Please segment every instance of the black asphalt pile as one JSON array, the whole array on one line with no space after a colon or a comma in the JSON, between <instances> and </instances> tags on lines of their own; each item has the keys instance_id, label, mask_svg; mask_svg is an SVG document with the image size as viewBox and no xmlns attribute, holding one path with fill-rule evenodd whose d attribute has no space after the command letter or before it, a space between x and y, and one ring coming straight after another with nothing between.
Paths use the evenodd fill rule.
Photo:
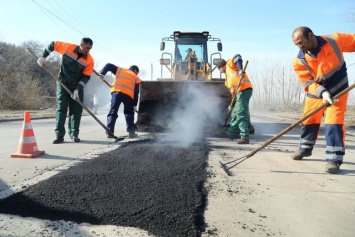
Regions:
<instances>
[{"instance_id":1,"label":"black asphalt pile","mask_svg":"<svg viewBox=\"0 0 355 237\"><path fill-rule=\"evenodd\" d=\"M147 113L141 113L141 114L138 118L136 123L135 124L138 132L160 133L169 132L169 128L164 128L159 124L158 124L151 120L151 119ZM216 138L228 138L227 132L229 127L229 125L225 126L223 124L207 123L206 124L203 128L203 134L201 134L202 139L205 139L209 137ZM175 127L176 131L179 131L179 129ZM185 129L180 129L183 130Z\"/></svg>"},{"instance_id":2,"label":"black asphalt pile","mask_svg":"<svg viewBox=\"0 0 355 237\"><path fill-rule=\"evenodd\" d=\"M137 118L137 120L135 124L136 127L138 132L152 132L150 133L157 132L164 132L165 129L161 126L161 124L154 123L148 113L143 113L141 112Z\"/></svg>"},{"instance_id":3,"label":"black asphalt pile","mask_svg":"<svg viewBox=\"0 0 355 237\"><path fill-rule=\"evenodd\" d=\"M137 227L146 230L151 234L157 236L200 236L205 226L203 215L207 196L203 186L207 177L206 168L207 164L208 148L204 142L197 143L187 147L180 146L171 142L146 141L144 142L128 143L112 151L90 160L84 161L64 171L21 192L0 201L0 212L3 213L43 219L72 221L78 223L84 223Z\"/></svg>"}]
</instances>

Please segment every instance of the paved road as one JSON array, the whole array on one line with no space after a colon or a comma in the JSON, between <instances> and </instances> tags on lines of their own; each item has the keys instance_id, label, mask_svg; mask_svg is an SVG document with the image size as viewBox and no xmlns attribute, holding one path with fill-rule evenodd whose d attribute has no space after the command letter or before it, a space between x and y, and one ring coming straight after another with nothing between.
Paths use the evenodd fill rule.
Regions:
<instances>
[{"instance_id":1,"label":"paved road","mask_svg":"<svg viewBox=\"0 0 355 237\"><path fill-rule=\"evenodd\" d=\"M297 146L298 142L298 127L264 149L232 169L234 176L227 176L221 168L219 162L228 162L245 155L257 148L266 141L289 125L293 121L254 116L253 121L256 131L249 145L238 145L231 141L215 138L207 139L211 149L209 160L208 170L211 174L204 186L209 190L207 208L205 214L205 219L207 226L204 236L352 236L355 232L355 157L355 137L350 134L347 138L347 151L341 173L337 175L324 174L324 135L321 131L313 156L301 161L293 161L289 157ZM105 137L103 129L90 117L83 117L81 136L83 143L75 144L68 141L64 144L58 145L51 144L53 139L54 119L49 119L32 121L39 150L45 150L47 154L35 159L8 158L12 152L16 152L20 133L22 126L22 121L0 123L1 134L0 155L0 196L4 197L12 193L17 192L74 164L91 156L96 153L102 153L119 146L121 142L115 143L111 142ZM72 223L61 223L54 226L65 226L66 230L60 230L68 235L76 232L86 236L96 236L100 233L104 236L148 236L146 232L136 229L114 229L118 227L79 225ZM11 229L16 233L31 233L31 228L48 230L48 225L55 225L44 220L34 220L0 215L0 227L6 223L11 223ZM116 135L125 134L123 130L117 130ZM99 115L103 122L105 115ZM57 229L56 235L52 233L53 236L60 236ZM120 123L123 128L122 119Z\"/></svg>"},{"instance_id":2,"label":"paved road","mask_svg":"<svg viewBox=\"0 0 355 237\"><path fill-rule=\"evenodd\" d=\"M8 196L14 190L18 191L30 184L37 182L41 179L45 178L57 172L56 169L62 169L63 165L71 164L91 156L92 153L98 153L104 150L114 149L122 143L115 142L111 139L107 139L105 135L105 131L91 116L83 116L81 125L80 138L83 140L79 143L73 143L67 135L66 135L64 144L55 145L51 143L55 138L54 130L55 126L55 122L53 118L47 119L31 119L31 121L37 144L39 150L43 150L47 153L39 157L31 159L25 158L10 158L10 155L16 153L19 145L19 141L23 124L23 120L4 122L0 123L0 141L0 197ZM117 135L128 135L124 130L124 123L121 117L118 121L116 132ZM105 125L105 114L102 114L97 116Z\"/></svg>"}]
</instances>

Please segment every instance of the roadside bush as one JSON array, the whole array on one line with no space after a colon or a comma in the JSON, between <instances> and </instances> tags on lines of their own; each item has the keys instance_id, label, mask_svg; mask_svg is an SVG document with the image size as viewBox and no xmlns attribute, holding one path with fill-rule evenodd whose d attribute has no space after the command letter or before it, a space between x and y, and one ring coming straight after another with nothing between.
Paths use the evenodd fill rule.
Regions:
<instances>
[{"instance_id":1,"label":"roadside bush","mask_svg":"<svg viewBox=\"0 0 355 237\"><path fill-rule=\"evenodd\" d=\"M27 47L31 49L35 54L39 56L45 47L35 42L29 42L25 43L21 46L17 46L0 42L0 110L10 109L10 110L33 109L38 109L53 106L53 100L45 99L55 95L55 82L51 79L46 71L37 65L36 58L27 51ZM47 67L57 71L59 70L59 61L51 59L48 63Z\"/></svg>"}]
</instances>

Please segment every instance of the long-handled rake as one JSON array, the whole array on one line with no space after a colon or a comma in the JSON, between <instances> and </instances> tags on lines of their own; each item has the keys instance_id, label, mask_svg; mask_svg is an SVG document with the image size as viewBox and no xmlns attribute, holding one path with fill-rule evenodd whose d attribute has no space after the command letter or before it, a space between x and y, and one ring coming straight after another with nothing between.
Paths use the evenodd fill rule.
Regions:
<instances>
[{"instance_id":1,"label":"long-handled rake","mask_svg":"<svg viewBox=\"0 0 355 237\"><path fill-rule=\"evenodd\" d=\"M259 147L253 150L249 153L244 156L241 157L226 163L222 163L220 160L220 164L223 169L229 176L233 175L230 170L231 169L245 160L251 157L264 148L279 138L283 135L291 130L300 124L304 121L318 112L329 105L328 101L317 108L305 115L300 119L270 139L264 143ZM355 87L355 83L354 83L339 93L335 96L332 98L335 100L339 99L341 96L347 93ZM228 167L227 165L233 163L235 163L234 164Z\"/></svg>"},{"instance_id":2,"label":"long-handled rake","mask_svg":"<svg viewBox=\"0 0 355 237\"><path fill-rule=\"evenodd\" d=\"M118 137L116 136L111 132L109 130L92 112L81 102L79 98L76 98L75 101L79 103L83 108L84 109L107 131L107 133L110 135L115 139L115 142L124 140L124 138L122 137ZM45 65L41 66L50 74L52 78L58 82L72 97L73 95L73 93L66 87L64 83L63 83L56 77L53 74ZM37 60L37 56L28 48L27 49Z\"/></svg>"}]
</instances>

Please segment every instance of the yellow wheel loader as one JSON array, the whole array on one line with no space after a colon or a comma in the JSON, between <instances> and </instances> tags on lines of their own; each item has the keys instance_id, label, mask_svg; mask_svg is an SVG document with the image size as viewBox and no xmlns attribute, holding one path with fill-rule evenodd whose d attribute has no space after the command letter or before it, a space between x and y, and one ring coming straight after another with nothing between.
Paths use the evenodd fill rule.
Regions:
<instances>
[{"instance_id":1,"label":"yellow wheel loader","mask_svg":"<svg viewBox=\"0 0 355 237\"><path fill-rule=\"evenodd\" d=\"M198 32L184 32L176 31L169 37L162 38L159 50L163 51L160 61L161 76L155 80L147 81L143 81L141 85L138 109L138 116L136 124L138 131L155 132L182 131L179 129L184 125L190 125L191 129L200 128L210 136L213 131L213 126L217 126L223 124L226 117L227 110L231 100L231 95L227 88L224 84L224 80L216 67L217 62L221 59L222 44L218 38L212 38L208 31ZM209 55L208 50L209 44L217 45L217 51ZM214 79L211 74L215 69L218 76ZM165 51L165 46L170 47L170 52Z\"/></svg>"}]
</instances>

